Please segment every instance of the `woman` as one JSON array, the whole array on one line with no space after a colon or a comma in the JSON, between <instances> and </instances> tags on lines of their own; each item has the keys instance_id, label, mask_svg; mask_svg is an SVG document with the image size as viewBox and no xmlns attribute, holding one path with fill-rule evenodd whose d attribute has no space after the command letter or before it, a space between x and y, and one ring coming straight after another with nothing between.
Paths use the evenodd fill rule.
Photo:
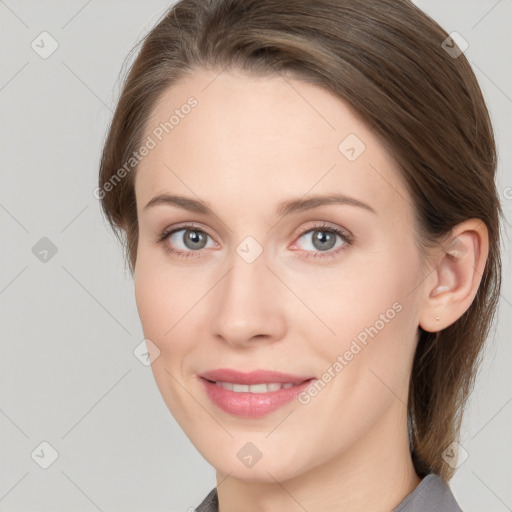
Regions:
<instances>
[{"instance_id":1,"label":"woman","mask_svg":"<svg viewBox=\"0 0 512 512\"><path fill-rule=\"evenodd\" d=\"M98 194L106 216L124 244L135 285L136 302L157 383L165 403L193 444L217 472L217 484L196 510L229 512L246 510L461 511L448 485L456 467L461 418L478 368L477 363L495 313L501 284L499 224L502 213L495 187L496 154L492 127L482 94L467 59L444 30L407 0L180 0L147 35L127 77L102 153Z\"/></svg>"}]
</instances>

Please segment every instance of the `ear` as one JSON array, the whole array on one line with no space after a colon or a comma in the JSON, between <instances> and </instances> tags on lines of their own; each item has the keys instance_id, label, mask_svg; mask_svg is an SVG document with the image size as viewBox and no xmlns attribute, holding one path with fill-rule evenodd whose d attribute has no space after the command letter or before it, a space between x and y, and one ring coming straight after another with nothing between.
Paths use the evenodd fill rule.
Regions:
<instances>
[{"instance_id":1,"label":"ear","mask_svg":"<svg viewBox=\"0 0 512 512\"><path fill-rule=\"evenodd\" d=\"M434 259L436 266L434 270L425 281L425 294L419 318L419 324L422 329L429 332L437 332L452 324L465 313L473 301L481 281L489 251L488 232L486 225L479 219L470 219L456 226L452 231L447 243L442 243Z\"/></svg>"}]
</instances>

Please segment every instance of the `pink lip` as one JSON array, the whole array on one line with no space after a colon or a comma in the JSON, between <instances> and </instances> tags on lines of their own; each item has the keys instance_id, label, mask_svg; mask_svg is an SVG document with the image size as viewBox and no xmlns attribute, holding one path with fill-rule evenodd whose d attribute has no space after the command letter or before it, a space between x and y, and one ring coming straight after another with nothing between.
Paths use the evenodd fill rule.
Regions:
<instances>
[{"instance_id":1,"label":"pink lip","mask_svg":"<svg viewBox=\"0 0 512 512\"><path fill-rule=\"evenodd\" d=\"M237 416L248 417L261 417L278 409L296 398L300 393L306 389L314 378L285 374L278 372L259 370L248 373L242 373L235 370L225 369L221 369L203 373L200 377L208 396L214 404L224 411ZM302 382L298 385L272 392L262 393L238 392L228 390L216 384L215 382L226 382L249 385L263 383L287 383Z\"/></svg>"}]
</instances>

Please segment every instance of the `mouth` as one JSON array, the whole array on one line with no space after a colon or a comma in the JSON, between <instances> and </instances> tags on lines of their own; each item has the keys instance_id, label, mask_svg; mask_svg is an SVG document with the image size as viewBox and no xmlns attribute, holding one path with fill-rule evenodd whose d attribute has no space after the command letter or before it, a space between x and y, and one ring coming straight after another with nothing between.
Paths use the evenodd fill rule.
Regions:
<instances>
[{"instance_id":1,"label":"mouth","mask_svg":"<svg viewBox=\"0 0 512 512\"><path fill-rule=\"evenodd\" d=\"M202 382L203 388L211 402L217 407L224 412L237 417L256 418L264 416L288 404L298 397L316 378L311 376L306 378L271 372L258 371L245 374L231 370L227 371L216 371L221 376L218 380L213 378L211 373L201 375L199 380ZM226 378L227 374L231 377Z\"/></svg>"}]
</instances>

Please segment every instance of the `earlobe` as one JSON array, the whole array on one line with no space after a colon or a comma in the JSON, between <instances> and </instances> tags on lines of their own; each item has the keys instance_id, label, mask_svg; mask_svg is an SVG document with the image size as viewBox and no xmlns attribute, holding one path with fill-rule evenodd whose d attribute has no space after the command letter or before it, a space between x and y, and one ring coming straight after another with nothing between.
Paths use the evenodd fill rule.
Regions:
<instances>
[{"instance_id":1,"label":"earlobe","mask_svg":"<svg viewBox=\"0 0 512 512\"><path fill-rule=\"evenodd\" d=\"M448 244L440 244L438 263L430 279L426 279L425 291L426 295L419 321L420 328L428 332L437 332L454 323L470 306L475 297L482 278L488 254L488 231L484 223L479 219L471 219L460 224L452 231L452 235Z\"/></svg>"}]
</instances>

